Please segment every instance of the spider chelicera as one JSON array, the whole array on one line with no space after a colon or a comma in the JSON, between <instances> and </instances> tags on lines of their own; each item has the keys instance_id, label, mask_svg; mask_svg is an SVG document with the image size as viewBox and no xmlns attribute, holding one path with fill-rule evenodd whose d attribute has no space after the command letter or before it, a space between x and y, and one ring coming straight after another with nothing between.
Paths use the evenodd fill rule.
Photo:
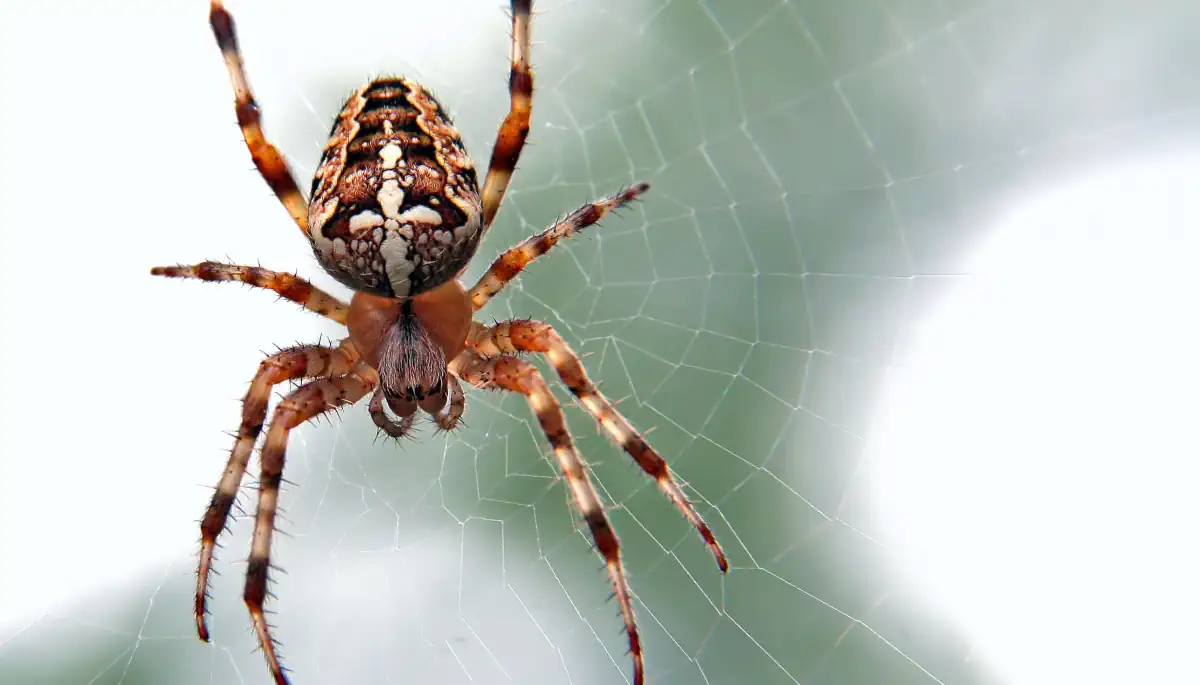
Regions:
<instances>
[{"instance_id":1,"label":"spider chelicera","mask_svg":"<svg viewBox=\"0 0 1200 685\"><path fill-rule=\"evenodd\" d=\"M281 152L264 137L258 108L245 74L232 18L219 0L211 0L210 23L232 81L238 122L256 167L310 243L322 268L356 293L348 305L299 277L260 268L208 262L187 266L155 267L151 274L214 281L237 281L267 289L348 327L349 335L337 345L302 345L280 351L262 361L243 400L242 421L226 467L203 518L194 610L199 637L207 642L208 579L217 537L225 528L253 450L266 419L270 390L279 383L309 379L276 405L262 449L257 507L244 591L253 626L277 685L288 683L264 612L272 538L289 431L315 416L369 396L368 412L381 431L398 439L409 432L420 409L443 430L454 430L465 408L462 382L479 388L524 394L546 435L571 494L605 564L619 602L633 660L635 685L644 682L643 653L617 538L566 425L563 412L537 369L516 355L543 353L579 403L656 483L709 545L723 573L729 566L712 533L671 474L666 462L591 383L579 358L548 323L516 319L485 326L471 317L530 263L553 247L649 190L644 182L581 208L499 256L470 290L458 281L496 215L529 131L533 86L530 58L531 0L511 0L512 36L509 112L499 130L482 190L458 132L439 103L419 84L403 78L378 78L354 90L336 118L306 202Z\"/></svg>"}]
</instances>

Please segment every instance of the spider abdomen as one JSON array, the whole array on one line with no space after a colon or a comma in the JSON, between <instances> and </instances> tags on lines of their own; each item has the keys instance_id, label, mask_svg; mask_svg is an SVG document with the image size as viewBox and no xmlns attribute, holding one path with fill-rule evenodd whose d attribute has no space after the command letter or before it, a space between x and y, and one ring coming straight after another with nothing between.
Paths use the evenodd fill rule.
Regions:
<instances>
[{"instance_id":1,"label":"spider abdomen","mask_svg":"<svg viewBox=\"0 0 1200 685\"><path fill-rule=\"evenodd\" d=\"M330 274L354 290L390 297L410 297L426 292L454 278L469 262L482 235L482 206L475 167L464 148L460 135L437 100L416 82L401 78L379 78L359 88L349 97L335 121L313 181L309 210L309 234L317 259Z\"/></svg>"}]
</instances>

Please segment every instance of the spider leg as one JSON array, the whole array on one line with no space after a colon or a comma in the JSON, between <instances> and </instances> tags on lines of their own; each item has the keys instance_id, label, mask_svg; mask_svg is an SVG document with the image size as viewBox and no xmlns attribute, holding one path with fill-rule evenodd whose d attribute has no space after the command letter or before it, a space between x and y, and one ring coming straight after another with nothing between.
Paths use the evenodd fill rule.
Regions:
<instances>
[{"instance_id":1,"label":"spider leg","mask_svg":"<svg viewBox=\"0 0 1200 685\"><path fill-rule=\"evenodd\" d=\"M728 563L725 554L706 523L686 496L670 471L666 461L603 395L589 378L580 358L548 323L528 320L512 320L487 327L475 322L469 336L469 344L485 356L531 352L544 354L580 404L599 424L604 431L632 457L645 473L655 479L660 489L697 531L713 553L722 572L728 572Z\"/></svg>"},{"instance_id":2,"label":"spider leg","mask_svg":"<svg viewBox=\"0 0 1200 685\"><path fill-rule=\"evenodd\" d=\"M309 310L342 324L346 323L349 305L307 281L291 274L277 272L258 267L243 266L206 261L195 265L161 266L151 268L151 275L181 278L194 278L206 281L238 281L249 285L274 291L281 297L294 302Z\"/></svg>"},{"instance_id":3,"label":"spider leg","mask_svg":"<svg viewBox=\"0 0 1200 685\"><path fill-rule=\"evenodd\" d=\"M634 663L634 685L644 685L644 662L631 593L620 556L619 541L605 513L600 497L590 480L587 470L570 435L561 407L552 394L538 370L526 361L510 356L484 357L469 347L451 362L449 371L472 385L484 389L500 389L519 393L525 396L549 441L574 501L590 530L597 549L603 558L618 601L629 641L629 647Z\"/></svg>"},{"instance_id":4,"label":"spider leg","mask_svg":"<svg viewBox=\"0 0 1200 685\"><path fill-rule=\"evenodd\" d=\"M544 231L530 237L518 245L502 253L469 291L469 295L474 310L478 311L533 261L547 252L562 239L571 237L578 232L600 221L604 216L634 200L649 189L649 183L640 182L618 193L581 207L561 219Z\"/></svg>"},{"instance_id":5,"label":"spider leg","mask_svg":"<svg viewBox=\"0 0 1200 685\"><path fill-rule=\"evenodd\" d=\"M292 429L325 411L356 402L371 392L378 385L378 377L375 371L360 360L344 375L313 380L289 394L275 409L260 457L261 467L257 509L243 597L252 618L254 629L267 659L269 667L277 685L289 685L281 664L276 645L262 607L266 598L271 544L288 439Z\"/></svg>"},{"instance_id":6,"label":"spider leg","mask_svg":"<svg viewBox=\"0 0 1200 685\"><path fill-rule=\"evenodd\" d=\"M220 0L210 0L210 24L217 43L221 50L235 94L235 108L238 121L243 137L258 170L305 236L309 234L307 204L282 153L266 139L261 124L261 113L246 76L238 43L234 21Z\"/></svg>"},{"instance_id":7,"label":"spider leg","mask_svg":"<svg viewBox=\"0 0 1200 685\"><path fill-rule=\"evenodd\" d=\"M511 62L509 82L510 110L499 129L482 191L483 225L485 232L492 223L498 211L528 134L532 104L533 78L530 62L531 43L530 32L532 0L511 0L512 34Z\"/></svg>"},{"instance_id":8,"label":"spider leg","mask_svg":"<svg viewBox=\"0 0 1200 685\"><path fill-rule=\"evenodd\" d=\"M201 544L195 591L194 611L199 638L208 642L207 616L208 580L217 538L225 529L231 509L236 499L251 453L259 435L266 415L271 387L287 381L307 377L339 376L348 372L358 358L358 353L346 340L337 348L314 345L305 345L283 350L264 359L260 365L243 400L242 419L229 459L201 523Z\"/></svg>"}]
</instances>

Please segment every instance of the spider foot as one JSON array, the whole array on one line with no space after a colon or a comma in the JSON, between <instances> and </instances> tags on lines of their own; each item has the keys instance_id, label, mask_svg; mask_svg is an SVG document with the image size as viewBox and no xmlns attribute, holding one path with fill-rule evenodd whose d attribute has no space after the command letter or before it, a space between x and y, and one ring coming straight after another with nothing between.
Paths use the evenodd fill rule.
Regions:
<instances>
[{"instance_id":1,"label":"spider foot","mask_svg":"<svg viewBox=\"0 0 1200 685\"><path fill-rule=\"evenodd\" d=\"M263 606L266 598L272 596L267 590L269 561L252 557L248 564L244 600L252 619L253 628L276 685L290 685L280 657L280 644L271 633L272 626L268 623Z\"/></svg>"}]
</instances>

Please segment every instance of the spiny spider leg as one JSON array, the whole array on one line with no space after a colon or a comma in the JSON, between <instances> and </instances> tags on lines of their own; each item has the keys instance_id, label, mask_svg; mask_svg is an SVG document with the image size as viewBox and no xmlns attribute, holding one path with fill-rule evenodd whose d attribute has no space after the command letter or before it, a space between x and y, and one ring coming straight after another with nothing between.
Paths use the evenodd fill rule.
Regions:
<instances>
[{"instance_id":1,"label":"spiny spider leg","mask_svg":"<svg viewBox=\"0 0 1200 685\"><path fill-rule=\"evenodd\" d=\"M224 531L254 446L260 433L266 416L271 388L278 384L295 379L343 375L349 372L359 355L347 339L336 348L317 345L304 345L282 350L262 360L243 400L242 419L235 443L220 481L201 522L201 545L196 581L194 610L198 634L202 640L208 641L207 616L208 581L217 537Z\"/></svg>"},{"instance_id":2,"label":"spiny spider leg","mask_svg":"<svg viewBox=\"0 0 1200 685\"><path fill-rule=\"evenodd\" d=\"M511 0L512 34L511 62L509 83L510 101L510 111L499 129L481 194L483 209L483 226L485 231L490 227L498 211L529 132L533 89L533 78L530 62L531 43L530 32L532 0Z\"/></svg>"},{"instance_id":3,"label":"spiny spider leg","mask_svg":"<svg viewBox=\"0 0 1200 685\"><path fill-rule=\"evenodd\" d=\"M467 343L487 357L531 352L544 354L581 405L642 469L645 473L655 479L660 489L697 531L713 553L722 572L729 572L727 559L715 537L699 513L686 496L670 471L666 461L647 442L644 438L604 396L589 378L579 357L549 324L528 320L513 320L499 323L488 328L475 321Z\"/></svg>"},{"instance_id":4,"label":"spiny spider leg","mask_svg":"<svg viewBox=\"0 0 1200 685\"><path fill-rule=\"evenodd\" d=\"M344 325L350 306L307 281L291 274L277 272L259 267L251 267L207 261L193 265L162 266L151 268L151 275L181 278L193 278L205 281L238 281L249 285L274 291L281 297L297 303L307 309Z\"/></svg>"},{"instance_id":5,"label":"spiny spider leg","mask_svg":"<svg viewBox=\"0 0 1200 685\"><path fill-rule=\"evenodd\" d=\"M465 381L481 389L502 389L524 395L547 437L574 501L589 528L598 551L603 558L620 607L634 664L634 685L644 685L644 662L631 593L620 557L619 541L606 515L600 498L589 478L587 469L576 448L569 432L562 409L536 368L524 360L512 356L484 357L468 347L450 363L450 371Z\"/></svg>"},{"instance_id":6,"label":"spiny spider leg","mask_svg":"<svg viewBox=\"0 0 1200 685\"><path fill-rule=\"evenodd\" d=\"M223 56L235 94L235 106L238 122L253 160L260 173L306 237L309 233L308 220L308 206L282 153L267 140L261 126L261 114L245 73L233 19L220 0L211 0L210 11L210 25Z\"/></svg>"},{"instance_id":7,"label":"spiny spider leg","mask_svg":"<svg viewBox=\"0 0 1200 685\"><path fill-rule=\"evenodd\" d=\"M360 360L344 375L310 381L288 395L276 406L260 456L261 468L257 508L243 598L252 618L254 628L277 685L289 685L281 664L276 643L271 635L263 610L266 597L271 544L285 459L286 446L291 430L326 411L355 402L370 393L378 385L378 376L374 370Z\"/></svg>"},{"instance_id":8,"label":"spiny spider leg","mask_svg":"<svg viewBox=\"0 0 1200 685\"><path fill-rule=\"evenodd\" d=\"M611 212L633 201L649 189L649 183L640 182L623 191L583 206L564 217L543 232L533 235L518 245L502 253L469 291L474 310L478 311L533 261L547 252L562 239L571 237L576 233L598 222Z\"/></svg>"}]
</instances>

